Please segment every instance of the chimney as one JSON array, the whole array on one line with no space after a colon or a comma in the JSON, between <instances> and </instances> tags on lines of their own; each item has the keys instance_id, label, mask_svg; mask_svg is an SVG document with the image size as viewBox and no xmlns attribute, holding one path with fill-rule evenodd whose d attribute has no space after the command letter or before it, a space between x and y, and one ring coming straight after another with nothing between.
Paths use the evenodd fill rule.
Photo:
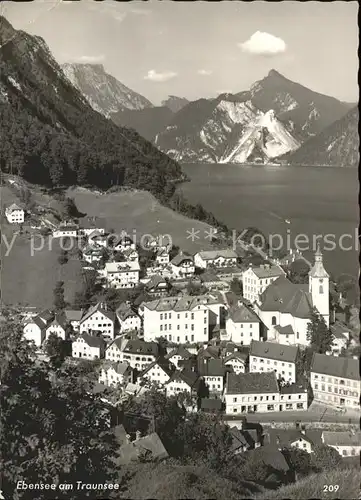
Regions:
<instances>
[{"instance_id":1,"label":"chimney","mask_svg":"<svg viewBox=\"0 0 361 500\"><path fill-rule=\"evenodd\" d=\"M137 430L136 433L135 441L139 440L141 437L141 431L139 430Z\"/></svg>"},{"instance_id":2,"label":"chimney","mask_svg":"<svg viewBox=\"0 0 361 500\"><path fill-rule=\"evenodd\" d=\"M301 429L300 430L303 435L305 435L305 425L301 425Z\"/></svg>"}]
</instances>

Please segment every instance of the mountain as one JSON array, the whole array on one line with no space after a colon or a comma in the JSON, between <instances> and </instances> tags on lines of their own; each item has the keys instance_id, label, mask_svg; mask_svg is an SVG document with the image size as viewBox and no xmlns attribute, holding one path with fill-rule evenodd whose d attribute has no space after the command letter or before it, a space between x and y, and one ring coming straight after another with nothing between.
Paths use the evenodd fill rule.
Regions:
<instances>
[{"instance_id":1,"label":"mountain","mask_svg":"<svg viewBox=\"0 0 361 500\"><path fill-rule=\"evenodd\" d=\"M295 152L284 157L288 162L305 165L324 165L346 167L356 167L359 162L359 137L358 128L359 116L358 107L356 106L343 117L328 127L319 134L306 142Z\"/></svg>"},{"instance_id":2,"label":"mountain","mask_svg":"<svg viewBox=\"0 0 361 500\"><path fill-rule=\"evenodd\" d=\"M239 163L255 161L267 161L279 155L298 148L300 144L287 129L285 125L275 116L272 110L265 114L255 107L249 98L250 94L246 92L241 95L224 94L213 100L201 99L189 104L176 114L165 130L157 135L155 144L162 150L178 161L190 163L196 162Z\"/></svg>"},{"instance_id":3,"label":"mountain","mask_svg":"<svg viewBox=\"0 0 361 500\"><path fill-rule=\"evenodd\" d=\"M318 93L288 79L275 70L271 70L267 76L261 80L254 83L251 87L250 91L252 104L263 112L273 109L278 117L292 130L294 136L302 142L319 133L329 125L345 115L349 109L349 105L331 97Z\"/></svg>"},{"instance_id":4,"label":"mountain","mask_svg":"<svg viewBox=\"0 0 361 500\"><path fill-rule=\"evenodd\" d=\"M170 95L167 99L162 101L162 106L168 107L171 111L175 113L179 111L190 102L185 98Z\"/></svg>"},{"instance_id":5,"label":"mountain","mask_svg":"<svg viewBox=\"0 0 361 500\"><path fill-rule=\"evenodd\" d=\"M214 99L201 99L190 103L176 113L165 129L156 136L155 144L163 151L181 162L226 162L265 161L294 150L311 137L316 135L348 112L350 105L315 92L289 80L276 71L272 69L265 78L252 85L250 90L234 94L223 94Z\"/></svg>"},{"instance_id":6,"label":"mountain","mask_svg":"<svg viewBox=\"0 0 361 500\"><path fill-rule=\"evenodd\" d=\"M115 78L106 72L102 64L85 64L67 63L62 65L62 70L74 86L77 87L86 98L91 106L97 111L108 117L112 114L124 109L137 110L153 107L152 103L144 97L125 86Z\"/></svg>"},{"instance_id":7,"label":"mountain","mask_svg":"<svg viewBox=\"0 0 361 500\"><path fill-rule=\"evenodd\" d=\"M0 164L2 170L23 176L28 181L48 186L71 185L75 184L96 186L106 189L112 186L125 184L150 191L160 198L169 197L174 190L174 182L183 177L180 166L132 130L117 126L110 120L93 110L83 95L71 83L55 60L43 39L14 29L4 17L0 17L0 119L1 123Z\"/></svg>"},{"instance_id":8,"label":"mountain","mask_svg":"<svg viewBox=\"0 0 361 500\"><path fill-rule=\"evenodd\" d=\"M157 134L165 128L171 120L174 114L167 106L159 106L157 107L146 108L139 110L129 110L125 109L111 115L111 119L118 125L119 125L135 129L141 136L150 141L154 140Z\"/></svg>"}]
</instances>

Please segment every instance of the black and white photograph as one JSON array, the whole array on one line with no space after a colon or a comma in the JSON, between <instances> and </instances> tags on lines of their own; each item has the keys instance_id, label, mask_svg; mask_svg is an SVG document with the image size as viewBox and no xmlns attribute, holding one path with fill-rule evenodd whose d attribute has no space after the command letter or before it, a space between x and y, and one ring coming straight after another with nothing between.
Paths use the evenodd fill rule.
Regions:
<instances>
[{"instance_id":1,"label":"black and white photograph","mask_svg":"<svg viewBox=\"0 0 361 500\"><path fill-rule=\"evenodd\" d=\"M4 0L0 2L0 306L0 500L181 500L361 499L359 217L359 7L357 1L228 1Z\"/></svg>"}]
</instances>

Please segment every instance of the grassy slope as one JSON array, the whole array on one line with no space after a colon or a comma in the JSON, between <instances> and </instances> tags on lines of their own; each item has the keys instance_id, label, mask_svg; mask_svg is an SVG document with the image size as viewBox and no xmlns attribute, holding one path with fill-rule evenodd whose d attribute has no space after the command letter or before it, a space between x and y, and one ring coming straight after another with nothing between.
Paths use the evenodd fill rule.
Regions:
<instances>
[{"instance_id":1,"label":"grassy slope","mask_svg":"<svg viewBox=\"0 0 361 500\"><path fill-rule=\"evenodd\" d=\"M209 247L209 243L204 238L204 232L209 226L198 221L193 221L162 206L148 192L122 192L102 195L80 188L68 189L68 195L74 197L79 210L90 216L95 216L101 219L107 229L113 228L117 234L126 229L132 236L135 228L138 242L142 234L147 233L154 235L163 234L170 234L175 244L180 246L187 251L196 251L197 249ZM48 307L52 305L53 299L53 289L56 281L61 280L65 282L65 292L66 300L72 301L75 291L81 287L81 263L77 260L71 260L66 264L62 266L57 261L60 251L57 241L53 241L52 252L46 244L44 249L31 256L31 251L29 235L18 235L9 255L5 256L6 247L2 239L1 250L2 269L1 274L2 300L7 304L17 304L41 307ZM58 209L60 204L50 196L41 192L36 186L31 186L32 198L38 204ZM12 190L5 186L0 188L2 208L14 203L19 201ZM2 231L10 244L15 228L3 220ZM202 238L193 242L188 237L187 231L193 228L201 231ZM39 240L35 238L35 244L39 245Z\"/></svg>"},{"instance_id":2,"label":"grassy slope","mask_svg":"<svg viewBox=\"0 0 361 500\"><path fill-rule=\"evenodd\" d=\"M263 495L254 497L258 500L268 500L283 498L294 500L302 500L315 498L324 499L336 499L347 500L360 498L360 489L361 471L355 468L345 469L338 468L334 470L309 476L293 484L286 486L274 491L268 491ZM339 485L338 492L324 491L324 485Z\"/></svg>"}]
</instances>

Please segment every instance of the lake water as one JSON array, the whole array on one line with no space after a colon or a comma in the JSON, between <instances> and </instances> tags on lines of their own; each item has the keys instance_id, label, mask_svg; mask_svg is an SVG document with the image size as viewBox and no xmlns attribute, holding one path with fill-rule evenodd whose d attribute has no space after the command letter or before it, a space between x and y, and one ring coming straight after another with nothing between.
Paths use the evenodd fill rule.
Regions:
<instances>
[{"instance_id":1,"label":"lake water","mask_svg":"<svg viewBox=\"0 0 361 500\"><path fill-rule=\"evenodd\" d=\"M306 258L310 258L315 236L322 235L321 245L323 249L325 266L335 276L345 273L358 277L358 240L357 231L359 220L358 192L359 186L357 169L349 169L276 166L258 166L201 164L199 165L181 165L192 181L183 184L181 189L188 200L193 203L200 203L231 228L240 231L246 227L255 226L266 235L281 235L273 237L276 247L281 236L285 248L294 248L298 238L298 247L303 250ZM284 220L290 220L289 225Z\"/></svg>"}]
</instances>

